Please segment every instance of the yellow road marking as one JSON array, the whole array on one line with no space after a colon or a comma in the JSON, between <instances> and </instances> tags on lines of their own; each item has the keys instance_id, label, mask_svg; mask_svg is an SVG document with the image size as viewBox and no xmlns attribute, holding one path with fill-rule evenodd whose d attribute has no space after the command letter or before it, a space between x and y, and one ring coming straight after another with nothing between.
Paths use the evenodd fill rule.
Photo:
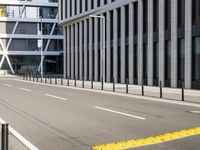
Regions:
<instances>
[{"instance_id":1,"label":"yellow road marking","mask_svg":"<svg viewBox=\"0 0 200 150\"><path fill-rule=\"evenodd\" d=\"M140 147L142 146L156 144L171 141L178 139L183 138L200 134L200 127L196 127L198 128L195 128L184 130L174 132L161 135L147 138L133 140L125 141L114 143L107 144L101 145L96 146L92 147L92 150L122 150L131 148Z\"/></svg>"}]
</instances>

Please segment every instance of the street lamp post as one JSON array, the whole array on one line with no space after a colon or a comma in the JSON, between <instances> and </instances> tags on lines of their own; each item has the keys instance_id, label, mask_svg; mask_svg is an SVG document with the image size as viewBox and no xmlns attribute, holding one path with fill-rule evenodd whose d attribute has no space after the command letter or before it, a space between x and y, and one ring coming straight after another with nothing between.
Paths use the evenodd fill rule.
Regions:
<instances>
[{"instance_id":1,"label":"street lamp post","mask_svg":"<svg viewBox=\"0 0 200 150\"><path fill-rule=\"evenodd\" d=\"M41 70L40 74L41 72L41 78L43 78L43 34L42 30L43 32L42 18L43 17L40 17L41 21L41 65L40 72Z\"/></svg>"},{"instance_id":2,"label":"street lamp post","mask_svg":"<svg viewBox=\"0 0 200 150\"><path fill-rule=\"evenodd\" d=\"M105 18L104 16L92 15L88 15L92 18L96 18L101 20L101 29L102 27L101 32L101 46L102 44L101 53L101 78L104 84L105 82L105 70L104 72L105 66L105 62L104 64L105 60L104 61L105 57L105 33L106 35L105 30Z\"/></svg>"}]
</instances>

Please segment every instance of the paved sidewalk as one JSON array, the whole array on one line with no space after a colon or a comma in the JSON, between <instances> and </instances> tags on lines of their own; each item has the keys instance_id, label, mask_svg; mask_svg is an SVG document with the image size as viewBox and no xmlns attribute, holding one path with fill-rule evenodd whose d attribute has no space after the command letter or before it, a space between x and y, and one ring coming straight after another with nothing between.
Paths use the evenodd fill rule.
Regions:
<instances>
[{"instance_id":1,"label":"paved sidewalk","mask_svg":"<svg viewBox=\"0 0 200 150\"><path fill-rule=\"evenodd\" d=\"M178 88L169 88L163 87L162 90L162 97L165 99L175 100L182 101L182 89ZM198 90L184 89L184 100L188 102L200 103L200 90ZM155 97L159 98L160 96L160 87L152 86L144 86L144 96L153 97ZM128 94L141 95L142 95L142 86L140 85L128 85ZM83 88L83 81L77 80L76 82L73 80L71 80L63 79L63 86L68 86L68 82L69 82L69 86L73 87L77 86L75 87ZM62 82L60 78L54 79L56 78L43 78L42 82L40 77L39 79L38 77L38 82L42 83L53 84L61 85L61 81ZM115 92L120 93L126 93L126 84L115 84ZM113 83L104 83L104 91L113 91ZM101 90L101 82L93 82L93 89L97 90ZM92 88L92 84L91 81L84 81L84 88L90 89ZM34 82L37 82L37 78L34 78ZM33 78L30 79L32 80L28 79L29 81L33 81ZM20 77L20 79L23 79L23 77Z\"/></svg>"}]
</instances>

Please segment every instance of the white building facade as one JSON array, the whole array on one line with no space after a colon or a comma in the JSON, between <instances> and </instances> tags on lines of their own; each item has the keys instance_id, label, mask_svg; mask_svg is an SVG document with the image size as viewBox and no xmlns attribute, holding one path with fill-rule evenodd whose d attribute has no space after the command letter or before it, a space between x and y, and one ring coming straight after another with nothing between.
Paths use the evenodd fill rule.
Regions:
<instances>
[{"instance_id":1,"label":"white building facade","mask_svg":"<svg viewBox=\"0 0 200 150\"><path fill-rule=\"evenodd\" d=\"M200 12L199 8L200 4L200 0L59 0L59 24L63 26L64 32L64 76L72 79L89 80L112 82L114 80L119 83L124 83L128 80L130 84L145 84L151 86L158 86L161 80L164 87L181 87L183 83L186 88L200 89ZM100 18L95 18L90 15L102 16Z\"/></svg>"},{"instance_id":2,"label":"white building facade","mask_svg":"<svg viewBox=\"0 0 200 150\"><path fill-rule=\"evenodd\" d=\"M35 73L41 69L41 63L44 68L44 73L62 73L63 67L63 33L62 28L58 26L58 0L0 0L0 69L8 70L14 74L22 74L26 72L26 71Z\"/></svg>"}]
</instances>

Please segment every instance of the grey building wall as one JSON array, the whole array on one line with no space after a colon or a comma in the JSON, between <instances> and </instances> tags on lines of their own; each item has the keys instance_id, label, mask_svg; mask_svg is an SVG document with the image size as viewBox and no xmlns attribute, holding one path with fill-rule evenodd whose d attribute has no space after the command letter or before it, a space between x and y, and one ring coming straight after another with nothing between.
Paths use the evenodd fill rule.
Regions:
<instances>
[{"instance_id":1,"label":"grey building wall","mask_svg":"<svg viewBox=\"0 0 200 150\"><path fill-rule=\"evenodd\" d=\"M161 80L163 86L176 88L181 87L183 82L186 88L191 88L200 89L200 70L199 66L200 58L199 46L200 30L200 12L197 6L200 2L200 0L125 0L116 0L112 1L96 0L92 3L86 0L84 1L75 0L76 2L68 0L66 1L60 0L60 23L65 30L65 57L67 60L65 66L65 77L74 78L75 74L77 79L91 80L91 75L96 81L100 81L103 70L103 76L106 82L112 82L114 80L119 83L124 83L128 79L131 84L145 84L151 86L158 86ZM102 16L105 18L103 25L105 26L105 42L102 38L102 23L103 19L90 18L90 14ZM101 55L102 44L106 44L103 53L105 54L103 66L101 63L102 53Z\"/></svg>"}]
</instances>

